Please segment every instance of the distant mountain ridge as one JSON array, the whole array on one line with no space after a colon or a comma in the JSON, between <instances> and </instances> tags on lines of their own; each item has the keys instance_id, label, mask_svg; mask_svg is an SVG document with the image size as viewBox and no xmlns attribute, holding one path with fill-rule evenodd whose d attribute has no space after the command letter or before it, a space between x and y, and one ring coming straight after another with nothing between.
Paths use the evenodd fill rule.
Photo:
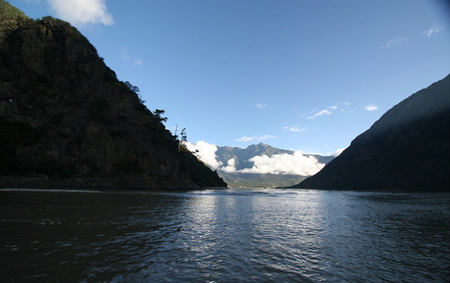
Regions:
<instances>
[{"instance_id":1,"label":"distant mountain ridge","mask_svg":"<svg viewBox=\"0 0 450 283\"><path fill-rule=\"evenodd\" d=\"M254 163L248 160L256 156L266 155L270 157L276 154L281 154L283 153L292 155L293 151L275 148L267 144L261 143L258 144L252 144L245 148L224 146L218 146L216 154L218 161L224 163L222 164L227 164L228 160L235 159L235 164L236 170L240 170L248 168L252 168Z\"/></svg>"},{"instance_id":2,"label":"distant mountain ridge","mask_svg":"<svg viewBox=\"0 0 450 283\"><path fill-rule=\"evenodd\" d=\"M219 175L227 182L230 187L280 187L291 186L303 180L309 176L305 174L303 175L289 173L260 173L256 172L254 158L266 156L269 158L282 155L282 158L296 158L295 151L276 148L263 143L249 145L247 148L224 146L217 146L216 156L217 162L224 165L217 170ZM328 164L335 156L325 156L314 154L302 154L310 160L318 164ZM234 170L225 170L228 163L233 159Z\"/></svg>"},{"instance_id":3,"label":"distant mountain ridge","mask_svg":"<svg viewBox=\"0 0 450 283\"><path fill-rule=\"evenodd\" d=\"M388 111L366 131L354 139L348 148L316 174L303 181L294 187L312 189L345 190L407 191L449 191L449 118L450 74L447 77L412 95L401 102Z\"/></svg>"},{"instance_id":4,"label":"distant mountain ridge","mask_svg":"<svg viewBox=\"0 0 450 283\"><path fill-rule=\"evenodd\" d=\"M256 156L261 156L265 155L269 157L278 154L286 154L293 155L295 151L271 147L273 146L263 143L253 144L245 148L238 147L222 146L217 146L216 156L218 161L226 164L231 159L235 158L235 164L236 170L248 169L253 167L254 162L248 161L252 158ZM306 156L312 156L317 158L318 162L325 164L329 163L335 156L324 156L316 154L303 154Z\"/></svg>"}]
</instances>

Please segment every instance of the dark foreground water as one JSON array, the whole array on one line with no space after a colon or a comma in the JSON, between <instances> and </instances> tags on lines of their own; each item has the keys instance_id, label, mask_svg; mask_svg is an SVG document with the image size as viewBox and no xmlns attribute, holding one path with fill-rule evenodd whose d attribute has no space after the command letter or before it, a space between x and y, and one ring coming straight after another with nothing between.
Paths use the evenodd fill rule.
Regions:
<instances>
[{"instance_id":1,"label":"dark foreground water","mask_svg":"<svg viewBox=\"0 0 450 283\"><path fill-rule=\"evenodd\" d=\"M210 191L182 193L147 193L40 191L22 191L0 190L0 276L2 282L316 282L449 282L449 194L411 194L270 190L232 190Z\"/></svg>"}]
</instances>

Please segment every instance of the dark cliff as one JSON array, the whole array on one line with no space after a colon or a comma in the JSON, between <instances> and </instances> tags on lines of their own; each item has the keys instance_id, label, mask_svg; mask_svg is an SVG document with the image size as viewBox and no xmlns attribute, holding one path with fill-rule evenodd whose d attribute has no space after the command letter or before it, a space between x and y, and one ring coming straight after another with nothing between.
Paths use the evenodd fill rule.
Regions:
<instances>
[{"instance_id":1,"label":"dark cliff","mask_svg":"<svg viewBox=\"0 0 450 283\"><path fill-rule=\"evenodd\" d=\"M227 186L218 176L184 148L179 146L179 141L164 127L159 113L150 112L142 102L134 87L117 79L115 73L107 67L87 39L68 23L50 17L34 20L24 17L9 17L2 14L0 20L0 187L14 186L41 187L93 187L159 189L177 188L182 189L216 186L220 187Z\"/></svg>"},{"instance_id":2,"label":"dark cliff","mask_svg":"<svg viewBox=\"0 0 450 283\"><path fill-rule=\"evenodd\" d=\"M420 191L449 191L449 90L450 78L448 76L442 80L414 94L403 101L384 114L371 128L353 140L350 146L339 156L332 161L315 175L294 186L298 188L344 190Z\"/></svg>"}]
</instances>

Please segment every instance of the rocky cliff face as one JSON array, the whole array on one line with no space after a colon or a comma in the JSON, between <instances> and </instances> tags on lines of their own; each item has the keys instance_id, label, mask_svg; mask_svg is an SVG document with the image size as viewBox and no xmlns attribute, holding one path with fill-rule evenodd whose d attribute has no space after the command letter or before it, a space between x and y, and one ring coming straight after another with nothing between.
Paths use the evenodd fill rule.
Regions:
<instances>
[{"instance_id":1,"label":"rocky cliff face","mask_svg":"<svg viewBox=\"0 0 450 283\"><path fill-rule=\"evenodd\" d=\"M318 173L295 186L299 188L345 190L376 190L399 191L449 191L449 92L450 76L414 94L394 107L386 113L368 130L353 140L351 144L342 154L332 161Z\"/></svg>"},{"instance_id":2,"label":"rocky cliff face","mask_svg":"<svg viewBox=\"0 0 450 283\"><path fill-rule=\"evenodd\" d=\"M156 188L195 188L209 186L227 186L218 176L186 150L179 148L179 143L161 122L161 118L150 111L141 102L133 87L117 79L115 73L107 67L87 39L68 23L48 17L36 21L29 19L10 19L6 18L0 19L0 186L62 186Z\"/></svg>"}]
</instances>

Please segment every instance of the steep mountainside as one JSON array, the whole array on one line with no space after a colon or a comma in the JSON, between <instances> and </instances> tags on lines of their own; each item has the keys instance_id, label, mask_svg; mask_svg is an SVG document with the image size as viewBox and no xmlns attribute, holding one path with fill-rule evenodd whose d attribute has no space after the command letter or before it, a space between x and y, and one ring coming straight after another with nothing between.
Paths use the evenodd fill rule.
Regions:
<instances>
[{"instance_id":1,"label":"steep mountainside","mask_svg":"<svg viewBox=\"0 0 450 283\"><path fill-rule=\"evenodd\" d=\"M226 186L222 179L181 146L173 135L165 129L160 114L149 111L140 99L136 88L128 83L119 81L113 71L107 67L87 39L66 22L48 17L38 20L17 17L17 9L11 13L1 14L0 23L0 187L10 186L43 187L61 186L88 187L155 188L161 189L176 188L196 188L208 186ZM1 0L2 7L9 4Z\"/></svg>"},{"instance_id":2,"label":"steep mountainside","mask_svg":"<svg viewBox=\"0 0 450 283\"><path fill-rule=\"evenodd\" d=\"M397 105L387 112L368 130L353 140L350 146L339 156L326 166L319 173L294 186L298 188L321 189L411 191L449 191L449 92L450 77L448 76L442 80L414 94Z\"/></svg>"}]
</instances>

